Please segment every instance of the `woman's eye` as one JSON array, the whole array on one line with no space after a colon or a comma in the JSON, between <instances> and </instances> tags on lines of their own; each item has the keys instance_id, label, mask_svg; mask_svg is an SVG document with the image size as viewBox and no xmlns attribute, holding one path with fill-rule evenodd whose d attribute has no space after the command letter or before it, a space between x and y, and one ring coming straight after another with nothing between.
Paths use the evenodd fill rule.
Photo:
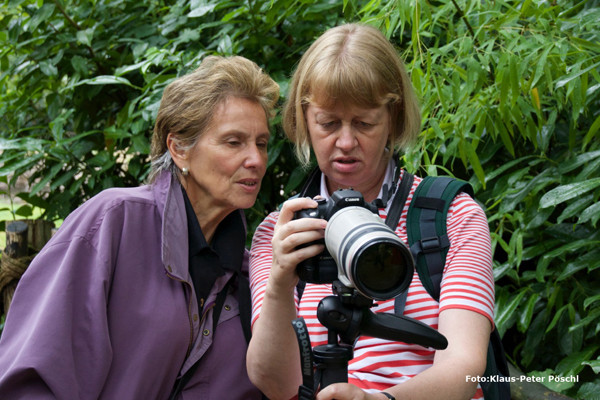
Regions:
<instances>
[{"instance_id":1,"label":"woman's eye","mask_svg":"<svg viewBox=\"0 0 600 400\"><path fill-rule=\"evenodd\" d=\"M373 124L366 122L362 121L358 121L358 125L363 128L370 128L374 125Z\"/></svg>"},{"instance_id":2,"label":"woman's eye","mask_svg":"<svg viewBox=\"0 0 600 400\"><path fill-rule=\"evenodd\" d=\"M239 141L231 140L227 142L228 144L229 145L234 147L239 146L241 142Z\"/></svg>"},{"instance_id":3,"label":"woman's eye","mask_svg":"<svg viewBox=\"0 0 600 400\"><path fill-rule=\"evenodd\" d=\"M333 127L336 123L336 121L328 121L324 122L320 122L319 124L324 128L329 128Z\"/></svg>"}]
</instances>

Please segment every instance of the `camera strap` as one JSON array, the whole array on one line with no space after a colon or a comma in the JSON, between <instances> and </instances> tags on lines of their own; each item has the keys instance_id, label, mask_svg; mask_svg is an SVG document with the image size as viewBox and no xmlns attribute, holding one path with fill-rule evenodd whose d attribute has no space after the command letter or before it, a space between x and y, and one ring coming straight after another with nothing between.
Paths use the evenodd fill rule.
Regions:
<instances>
[{"instance_id":1,"label":"camera strap","mask_svg":"<svg viewBox=\"0 0 600 400\"><path fill-rule=\"evenodd\" d=\"M318 166L312 170L303 186L298 195L298 197L314 197L320 193L320 183L321 171Z\"/></svg>"},{"instance_id":2,"label":"camera strap","mask_svg":"<svg viewBox=\"0 0 600 400\"><path fill-rule=\"evenodd\" d=\"M414 176L410 173L408 171L404 171L400 185L397 190L397 192L392 201L385 223L394 231L396 230L399 219L411 189L414 180Z\"/></svg>"},{"instance_id":3,"label":"camera strap","mask_svg":"<svg viewBox=\"0 0 600 400\"><path fill-rule=\"evenodd\" d=\"M320 380L320 376L315 376L313 368L314 362L313 360L312 347L306 324L303 318L300 317L293 320L292 323L297 339L300 351L300 358L302 377L302 385L299 386L298 396L298 400L310 400L314 399L316 386Z\"/></svg>"},{"instance_id":4,"label":"camera strap","mask_svg":"<svg viewBox=\"0 0 600 400\"><path fill-rule=\"evenodd\" d=\"M169 398L171 400L175 400L177 397L183 390L194 374L200 363L200 360L198 360L190 367L182 377L177 380ZM213 334L214 336L218 323L218 322L232 279L230 279L226 284L224 288L218 293L213 310ZM237 273L233 274L237 276Z\"/></svg>"},{"instance_id":5,"label":"camera strap","mask_svg":"<svg viewBox=\"0 0 600 400\"><path fill-rule=\"evenodd\" d=\"M399 158L400 156L398 152L394 152L393 156L394 164L393 178L392 179L391 185L388 186L388 183L384 183L382 187L382 198L374 199L373 204L377 205L377 208L387 208L388 202L396 192L400 176L402 170L399 165ZM395 230L395 227L391 228Z\"/></svg>"},{"instance_id":6,"label":"camera strap","mask_svg":"<svg viewBox=\"0 0 600 400\"><path fill-rule=\"evenodd\" d=\"M385 222L387 226L391 228L395 232L402 212L407 199L413 184L414 176L405 169L399 186L394 197ZM407 300L408 290L405 290L395 298L395 313L399 310L403 310Z\"/></svg>"}]
</instances>

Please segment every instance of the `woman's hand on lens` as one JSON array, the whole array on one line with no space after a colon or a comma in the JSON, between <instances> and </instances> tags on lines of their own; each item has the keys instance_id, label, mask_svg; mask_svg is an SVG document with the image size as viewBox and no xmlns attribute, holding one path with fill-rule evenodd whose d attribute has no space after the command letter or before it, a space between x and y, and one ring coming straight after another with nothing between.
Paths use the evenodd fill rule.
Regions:
<instances>
[{"instance_id":1,"label":"woman's hand on lens","mask_svg":"<svg viewBox=\"0 0 600 400\"><path fill-rule=\"evenodd\" d=\"M309 244L323 238L327 221L315 218L304 218L294 219L294 214L302 209L316 208L317 202L308 198L297 198L286 201L283 205L277 222L275 226L272 240L273 260L271 275L272 284L282 287L293 288L297 283L298 277L296 273L296 268L299 263L322 252L324 248L324 244Z\"/></svg>"}]
</instances>

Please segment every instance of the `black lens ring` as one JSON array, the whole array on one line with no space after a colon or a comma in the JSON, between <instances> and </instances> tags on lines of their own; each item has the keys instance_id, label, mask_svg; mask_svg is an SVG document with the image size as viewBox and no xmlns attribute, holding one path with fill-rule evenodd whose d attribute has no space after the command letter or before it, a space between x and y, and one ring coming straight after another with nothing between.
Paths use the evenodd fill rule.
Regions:
<instances>
[{"instance_id":1,"label":"black lens ring","mask_svg":"<svg viewBox=\"0 0 600 400\"><path fill-rule=\"evenodd\" d=\"M357 260L359 260L361 255L369 248L371 244L389 243L399 248L406 266L406 272L404 275L401 286L398 287L383 293L376 293L374 296L374 291L366 287L361 281L352 279L353 283L358 290L369 297L378 300L386 300L395 297L406 290L408 290L414 274L414 263L410 251L403 243L385 238L374 238L364 243L360 250L355 255L351 267L351 272L353 277L357 277Z\"/></svg>"}]
</instances>

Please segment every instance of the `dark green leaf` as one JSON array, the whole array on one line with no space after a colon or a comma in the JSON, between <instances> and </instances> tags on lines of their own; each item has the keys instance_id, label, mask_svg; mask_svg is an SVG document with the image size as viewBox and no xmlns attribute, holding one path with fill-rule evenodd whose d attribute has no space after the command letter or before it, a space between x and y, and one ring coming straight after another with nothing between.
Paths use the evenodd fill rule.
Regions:
<instances>
[{"instance_id":1,"label":"dark green leaf","mask_svg":"<svg viewBox=\"0 0 600 400\"><path fill-rule=\"evenodd\" d=\"M525 289L509 300L508 303L501 306L499 312L496 316L495 320L497 328L501 335L505 332L508 327L507 324L508 322L526 294Z\"/></svg>"},{"instance_id":2,"label":"dark green leaf","mask_svg":"<svg viewBox=\"0 0 600 400\"><path fill-rule=\"evenodd\" d=\"M533 315L536 303L537 303L540 296L538 293L532 293L524 308L521 313L519 321L519 330L525 332L529 328Z\"/></svg>"},{"instance_id":3,"label":"dark green leaf","mask_svg":"<svg viewBox=\"0 0 600 400\"><path fill-rule=\"evenodd\" d=\"M587 181L574 183L560 186L545 194L540 201L540 208L551 207L586 193L600 186L600 178L595 178Z\"/></svg>"}]
</instances>

